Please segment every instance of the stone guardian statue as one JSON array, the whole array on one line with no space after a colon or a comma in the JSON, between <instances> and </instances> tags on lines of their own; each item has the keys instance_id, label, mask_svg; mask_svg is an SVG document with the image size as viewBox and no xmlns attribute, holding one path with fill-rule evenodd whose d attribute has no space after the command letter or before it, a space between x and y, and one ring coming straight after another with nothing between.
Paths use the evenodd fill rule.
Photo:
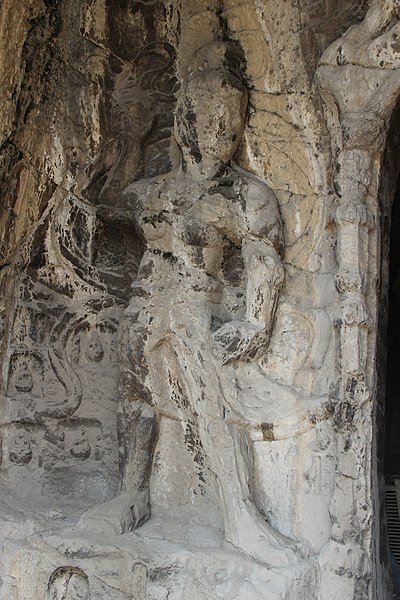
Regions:
<instances>
[{"instance_id":1,"label":"stone guardian statue","mask_svg":"<svg viewBox=\"0 0 400 600\"><path fill-rule=\"evenodd\" d=\"M175 138L181 153L181 165L167 175L133 183L125 192L124 205L130 204L146 247L133 288L133 297L127 310L121 335L120 428L123 445L122 495L104 509L112 520L118 512L121 529L137 527L150 516L149 478L160 425L163 419L179 420L194 432L191 446L199 479L204 481L203 465L205 460L216 478L226 542L245 554L267 565L286 566L297 560L297 545L272 529L255 507L252 495L251 445L246 434L246 414L235 415L232 381L226 371L238 364L257 360L268 348L284 274L281 259L283 247L282 227L276 199L264 182L233 164L232 160L239 146L243 134L247 107L247 93L242 78L241 51L232 43L216 42L199 50L194 57L176 107Z\"/></svg>"}]
</instances>

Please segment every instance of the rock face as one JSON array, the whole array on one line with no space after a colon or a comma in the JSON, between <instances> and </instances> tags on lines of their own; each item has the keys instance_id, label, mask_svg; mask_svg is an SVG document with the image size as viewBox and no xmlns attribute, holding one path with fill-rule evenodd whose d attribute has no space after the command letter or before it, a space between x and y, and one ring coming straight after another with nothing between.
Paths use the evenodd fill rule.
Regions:
<instances>
[{"instance_id":1,"label":"rock face","mask_svg":"<svg viewBox=\"0 0 400 600\"><path fill-rule=\"evenodd\" d=\"M136 0L28 0L16 8L14 1L0 3L2 39L0 129L0 318L1 330L0 595L1 600L213 600L387 600L392 592L385 521L382 456L390 217L399 172L400 6L397 0L276 1L272 0Z\"/></svg>"}]
</instances>

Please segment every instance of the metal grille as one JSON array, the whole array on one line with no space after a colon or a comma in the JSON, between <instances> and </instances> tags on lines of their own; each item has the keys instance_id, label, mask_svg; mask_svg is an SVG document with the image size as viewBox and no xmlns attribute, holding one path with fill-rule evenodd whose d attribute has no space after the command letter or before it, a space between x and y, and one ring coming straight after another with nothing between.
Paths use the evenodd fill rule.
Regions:
<instances>
[{"instance_id":1,"label":"metal grille","mask_svg":"<svg viewBox=\"0 0 400 600\"><path fill-rule=\"evenodd\" d=\"M400 565L400 520L399 516L400 498L400 480L395 480L393 485L386 485L386 505L389 545L390 549L398 564Z\"/></svg>"}]
</instances>

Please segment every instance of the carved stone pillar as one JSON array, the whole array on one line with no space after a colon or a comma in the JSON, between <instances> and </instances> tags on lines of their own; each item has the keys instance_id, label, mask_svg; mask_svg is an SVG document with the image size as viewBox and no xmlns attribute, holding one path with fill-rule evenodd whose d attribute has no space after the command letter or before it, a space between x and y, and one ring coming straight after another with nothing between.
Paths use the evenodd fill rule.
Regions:
<instances>
[{"instance_id":1,"label":"carved stone pillar","mask_svg":"<svg viewBox=\"0 0 400 600\"><path fill-rule=\"evenodd\" d=\"M365 373L367 340L367 334L372 322L365 296L367 283L369 231L374 227L374 218L365 203L366 188L370 181L371 159L367 152L360 150L344 150L341 157L343 189L341 201L336 213L336 220L338 232L338 241L337 258L339 267L335 279L336 288L340 295L340 304L336 319L336 325L339 329L342 375L342 381L346 380L349 374Z\"/></svg>"},{"instance_id":2,"label":"carved stone pillar","mask_svg":"<svg viewBox=\"0 0 400 600\"><path fill-rule=\"evenodd\" d=\"M345 598L386 598L384 566L378 564L376 534L379 529L379 493L377 488L375 412L376 396L375 352L378 308L375 284L379 276L379 232L376 228L379 205L377 196L381 153L384 146L387 127L399 90L397 54L388 52L388 36L394 35L398 25L394 3L376 3L371 7L364 22L352 28L326 51L321 60L318 76L326 107L326 117L332 136L336 177L335 186L340 201L335 217L337 229L337 271L334 282L339 295L339 307L334 319L337 332L337 359L338 383L335 392L335 407L334 427L337 437L335 488L330 509L332 525L330 541L320 556L322 571L322 595L324 599Z\"/></svg>"}]
</instances>

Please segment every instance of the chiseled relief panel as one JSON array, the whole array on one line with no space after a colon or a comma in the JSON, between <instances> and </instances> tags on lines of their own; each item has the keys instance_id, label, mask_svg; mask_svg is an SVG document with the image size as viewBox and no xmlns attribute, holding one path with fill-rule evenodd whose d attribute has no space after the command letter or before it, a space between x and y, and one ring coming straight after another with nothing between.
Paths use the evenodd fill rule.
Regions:
<instances>
[{"instance_id":1,"label":"chiseled relief panel","mask_svg":"<svg viewBox=\"0 0 400 600\"><path fill-rule=\"evenodd\" d=\"M7 382L2 425L2 477L6 483L14 502L18 498L26 508L32 505L32 497L37 503L62 509L64 502L71 507L104 501L115 495L118 489L119 467L119 448L117 430L117 344L121 307L112 297L94 298L74 305L65 297L25 275L20 282L21 297L15 309L9 342L9 360L6 368Z\"/></svg>"}]
</instances>

